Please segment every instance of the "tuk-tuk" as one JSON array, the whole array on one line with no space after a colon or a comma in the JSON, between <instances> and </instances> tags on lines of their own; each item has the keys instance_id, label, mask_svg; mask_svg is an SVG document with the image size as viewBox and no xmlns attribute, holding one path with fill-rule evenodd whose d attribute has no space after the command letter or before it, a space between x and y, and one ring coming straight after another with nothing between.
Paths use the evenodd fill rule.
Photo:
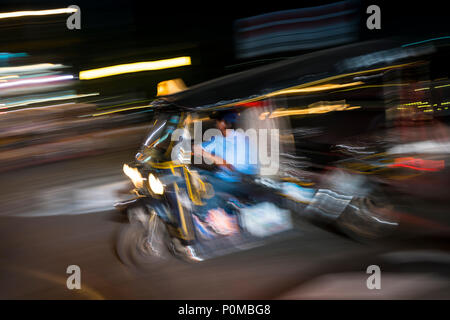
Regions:
<instances>
[{"instance_id":1,"label":"tuk-tuk","mask_svg":"<svg viewBox=\"0 0 450 320\"><path fill-rule=\"evenodd\" d=\"M117 208L127 213L131 224L119 237L118 250L122 260L133 260L155 255L166 256L174 254L192 261L199 261L262 244L269 240L297 234L299 223L315 222L333 224L348 234L360 238L379 238L391 233L398 228L398 219L389 206L383 192L371 177L374 172L378 178L380 172L392 177L394 158L385 154L392 144L374 139L372 134L405 116L398 106L410 102L412 98L403 93L418 85L429 75L431 57L439 50L433 43L415 47L402 47L397 41L372 41L319 51L217 79L184 89L179 80L163 86L177 88L173 94L166 94L161 88L160 96L151 103L156 113L151 128L133 163L124 165L124 172L132 180L134 199L117 204ZM215 127L214 113L232 110L239 115L238 127L245 132L255 130L271 137L262 143L258 139L258 147L265 149L265 160L257 159L259 171L251 175L237 174L244 196L240 198L233 194L215 192L216 186L209 182L204 172L218 169L194 161L193 145L204 140L206 130ZM220 228L211 228L204 215L217 207L224 211L215 218L221 222ZM401 172L400 179L407 179L412 173ZM426 119L428 114L415 114L416 119ZM356 136L360 145L353 143Z\"/></svg>"}]
</instances>

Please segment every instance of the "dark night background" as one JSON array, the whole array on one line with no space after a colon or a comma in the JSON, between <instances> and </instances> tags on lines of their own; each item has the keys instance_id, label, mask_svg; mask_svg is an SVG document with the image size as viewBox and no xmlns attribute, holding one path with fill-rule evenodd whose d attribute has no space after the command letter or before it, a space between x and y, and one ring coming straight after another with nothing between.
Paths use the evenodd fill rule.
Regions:
<instances>
[{"instance_id":1,"label":"dark night background","mask_svg":"<svg viewBox=\"0 0 450 320\"><path fill-rule=\"evenodd\" d=\"M133 1L80 0L78 1L2 1L0 7L2 12L56 8L66 7L76 3L81 9L81 30L68 30L65 26L65 17L53 16L43 19L28 18L25 24L9 19L0 22L1 40L0 50L4 52L27 52L38 62L43 62L47 58L55 63L59 61L65 64L73 66L75 72L91 68L129 62L161 59L183 55L191 55L193 63L193 68L180 70L179 69L120 76L105 80L99 80L101 85L107 84L111 91L121 91L125 79L129 88L133 85L138 91L145 90L152 97L155 93L156 82L180 76L188 86L226 74L243 70L284 57L287 54L266 56L255 60L237 60L234 54L233 23L236 19L274 11L327 4L336 1L264 2L211 2ZM388 37L399 37L406 42L447 35L446 11L441 2L435 1L428 2L426 7L422 3L391 1L357 1L360 13L359 41L370 39ZM365 25L367 15L365 11L369 4L378 4L381 9L382 30L368 30ZM306 52L289 52L290 56Z\"/></svg>"}]
</instances>

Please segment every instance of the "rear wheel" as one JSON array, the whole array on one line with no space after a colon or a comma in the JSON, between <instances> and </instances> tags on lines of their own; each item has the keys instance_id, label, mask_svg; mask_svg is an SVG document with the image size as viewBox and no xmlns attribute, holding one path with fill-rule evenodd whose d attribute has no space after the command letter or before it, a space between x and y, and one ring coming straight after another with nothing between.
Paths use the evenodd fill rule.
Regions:
<instances>
[{"instance_id":1,"label":"rear wheel","mask_svg":"<svg viewBox=\"0 0 450 320\"><path fill-rule=\"evenodd\" d=\"M376 199L368 197L355 197L346 208L339 217L336 222L336 225L339 230L352 238L359 240L367 240L385 238L392 234L398 228L398 219L392 205L378 197Z\"/></svg>"},{"instance_id":2,"label":"rear wheel","mask_svg":"<svg viewBox=\"0 0 450 320\"><path fill-rule=\"evenodd\" d=\"M319 213L323 208L327 213L331 213L333 224L339 231L356 240L363 241L368 241L388 237L398 228L398 218L394 206L386 193L384 185L375 179L371 179L364 175L352 174L340 169L329 172L325 175L322 182L323 188L331 191L323 193L324 197L316 200Z\"/></svg>"}]
</instances>

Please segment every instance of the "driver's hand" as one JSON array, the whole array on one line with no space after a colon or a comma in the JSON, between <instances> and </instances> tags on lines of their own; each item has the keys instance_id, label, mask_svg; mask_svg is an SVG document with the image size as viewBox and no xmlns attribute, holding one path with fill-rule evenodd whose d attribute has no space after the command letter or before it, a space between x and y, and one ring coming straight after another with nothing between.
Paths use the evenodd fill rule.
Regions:
<instances>
[{"instance_id":1,"label":"driver's hand","mask_svg":"<svg viewBox=\"0 0 450 320\"><path fill-rule=\"evenodd\" d=\"M218 166L224 169L226 169L231 171L235 171L234 165L233 167L232 165L228 163L224 163L222 164L221 164Z\"/></svg>"}]
</instances>

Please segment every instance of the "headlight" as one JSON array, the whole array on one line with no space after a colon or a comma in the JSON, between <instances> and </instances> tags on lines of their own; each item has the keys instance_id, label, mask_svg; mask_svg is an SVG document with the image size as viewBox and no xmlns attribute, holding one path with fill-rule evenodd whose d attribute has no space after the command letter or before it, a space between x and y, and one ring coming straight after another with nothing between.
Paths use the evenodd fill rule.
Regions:
<instances>
[{"instance_id":1,"label":"headlight","mask_svg":"<svg viewBox=\"0 0 450 320\"><path fill-rule=\"evenodd\" d=\"M136 188L142 188L143 186L143 180L142 176L138 170L137 168L133 168L129 166L126 164L124 164L123 167L123 171L132 181Z\"/></svg>"},{"instance_id":2,"label":"headlight","mask_svg":"<svg viewBox=\"0 0 450 320\"><path fill-rule=\"evenodd\" d=\"M157 194L162 195L164 191L164 187L160 180L152 174L150 173L148 178L149 186L153 193Z\"/></svg>"}]
</instances>

